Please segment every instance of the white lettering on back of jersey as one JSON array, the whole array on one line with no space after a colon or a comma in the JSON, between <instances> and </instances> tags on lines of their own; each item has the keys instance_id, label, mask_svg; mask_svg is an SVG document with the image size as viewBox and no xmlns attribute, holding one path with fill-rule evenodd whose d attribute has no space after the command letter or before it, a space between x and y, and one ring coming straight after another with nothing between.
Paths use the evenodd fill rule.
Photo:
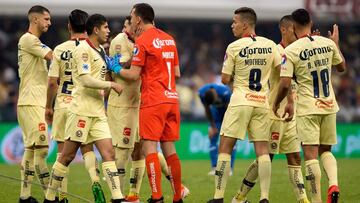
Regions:
<instances>
[{"instance_id":1,"label":"white lettering on back of jersey","mask_svg":"<svg viewBox=\"0 0 360 203\"><path fill-rule=\"evenodd\" d=\"M162 52L162 57L166 59L173 59L174 57L174 52Z\"/></svg>"}]
</instances>

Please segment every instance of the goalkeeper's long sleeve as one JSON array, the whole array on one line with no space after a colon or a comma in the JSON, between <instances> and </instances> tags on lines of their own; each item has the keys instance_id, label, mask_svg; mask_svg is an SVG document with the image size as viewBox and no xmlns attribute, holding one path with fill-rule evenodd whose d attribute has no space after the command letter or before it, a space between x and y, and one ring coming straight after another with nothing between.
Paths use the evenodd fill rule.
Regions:
<instances>
[{"instance_id":1,"label":"goalkeeper's long sleeve","mask_svg":"<svg viewBox=\"0 0 360 203\"><path fill-rule=\"evenodd\" d=\"M80 75L79 79L82 85L87 88L98 89L109 90L111 87L111 82L109 81L102 81L94 78L88 74L82 74L84 75Z\"/></svg>"}]
</instances>

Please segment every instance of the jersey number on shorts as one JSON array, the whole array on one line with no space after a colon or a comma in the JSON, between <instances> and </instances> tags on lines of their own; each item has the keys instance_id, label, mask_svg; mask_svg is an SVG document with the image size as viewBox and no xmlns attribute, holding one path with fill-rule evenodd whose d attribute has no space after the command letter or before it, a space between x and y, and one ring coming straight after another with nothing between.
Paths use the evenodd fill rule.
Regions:
<instances>
[{"instance_id":1,"label":"jersey number on shorts","mask_svg":"<svg viewBox=\"0 0 360 203\"><path fill-rule=\"evenodd\" d=\"M329 86L329 74L328 69L324 69L320 71L320 77L322 85L323 93L325 97L328 97L330 95ZM314 98L319 98L319 80L317 71L312 71L311 74L313 78L314 96Z\"/></svg>"},{"instance_id":2,"label":"jersey number on shorts","mask_svg":"<svg viewBox=\"0 0 360 203\"><path fill-rule=\"evenodd\" d=\"M71 85L72 87L73 83L72 78L69 80L71 81L64 81L63 84L61 93L66 94L71 94L71 90L68 90L68 86ZM64 71L65 75L69 76L69 75L71 76L71 71L65 71L65 73Z\"/></svg>"},{"instance_id":3,"label":"jersey number on shorts","mask_svg":"<svg viewBox=\"0 0 360 203\"><path fill-rule=\"evenodd\" d=\"M261 70L259 69L252 69L250 70L249 81L249 89L252 90L259 92L260 91L262 87L261 80Z\"/></svg>"}]
</instances>

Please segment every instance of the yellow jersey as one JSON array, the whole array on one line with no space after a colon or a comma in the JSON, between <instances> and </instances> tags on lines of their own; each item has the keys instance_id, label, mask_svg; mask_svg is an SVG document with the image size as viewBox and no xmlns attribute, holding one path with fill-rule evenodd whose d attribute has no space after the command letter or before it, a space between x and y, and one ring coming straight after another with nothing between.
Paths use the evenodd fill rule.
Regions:
<instances>
[{"instance_id":1,"label":"yellow jersey","mask_svg":"<svg viewBox=\"0 0 360 203\"><path fill-rule=\"evenodd\" d=\"M336 45L332 40L321 36L306 36L294 42L285 49L284 63L281 68L281 77L292 77L295 75L298 86L297 97L298 97L297 106L297 115L300 116L316 114L329 114L336 113L339 109L336 100L331 81L331 69L333 65L336 65L342 62L342 58Z\"/></svg>"},{"instance_id":2,"label":"yellow jersey","mask_svg":"<svg viewBox=\"0 0 360 203\"><path fill-rule=\"evenodd\" d=\"M18 47L18 64L19 68L18 71L20 79L19 91L18 106L29 105L45 107L46 103L47 81L47 74L48 72L46 60L43 58L52 50L42 43L39 38L32 34L28 32L19 38Z\"/></svg>"},{"instance_id":3,"label":"yellow jersey","mask_svg":"<svg viewBox=\"0 0 360 203\"><path fill-rule=\"evenodd\" d=\"M105 116L104 95L104 90L102 90L84 87L80 81L79 77L84 74L90 74L90 76L96 79L105 81L105 76L107 71L106 67L105 56L105 52L102 47L98 50L92 46L91 42L87 40L83 40L74 50L73 55L74 66L73 67L72 74L74 86L72 93L73 98L70 104L69 109L72 113L83 116L92 117L101 117Z\"/></svg>"},{"instance_id":4,"label":"yellow jersey","mask_svg":"<svg viewBox=\"0 0 360 203\"><path fill-rule=\"evenodd\" d=\"M280 69L276 68L272 70L270 74L269 83L270 87L269 100L270 107L272 107L275 101L276 96L277 96L280 79ZM297 85L296 83L292 78L291 83L291 88L293 96L294 102L294 114L293 119L295 118L296 114L296 93ZM284 98L281 102L278 110L278 114L281 116L283 115L287 102L287 98ZM282 59L285 54L285 50L281 43L277 45L278 51ZM285 120L285 119L277 117L271 109L270 112L270 119L279 120Z\"/></svg>"},{"instance_id":5,"label":"yellow jersey","mask_svg":"<svg viewBox=\"0 0 360 203\"><path fill-rule=\"evenodd\" d=\"M73 87L72 74L72 70L74 65L73 56L73 52L76 47L80 42L79 40L75 39L73 40L69 40L55 47L53 54L53 59L49 71L48 76L55 77L59 78L59 86L58 90L54 109L68 108L72 99L71 95Z\"/></svg>"},{"instance_id":6,"label":"yellow jersey","mask_svg":"<svg viewBox=\"0 0 360 203\"><path fill-rule=\"evenodd\" d=\"M140 93L140 86L141 82L140 79L136 81L127 81L122 78L119 74L112 73L112 77L116 83L121 84L124 88L120 96L112 89L109 96L108 105L119 107L139 107ZM132 59L133 54L134 44L128 37L126 33L119 33L111 42L109 52L111 57L117 54L121 54L120 63L127 62Z\"/></svg>"},{"instance_id":7,"label":"yellow jersey","mask_svg":"<svg viewBox=\"0 0 360 203\"><path fill-rule=\"evenodd\" d=\"M244 105L269 109L268 96L269 87L268 82L271 70L281 64L281 57L274 42L266 38L258 36L252 36L250 37L243 37L230 44L227 48L223 66L222 73L228 74L233 76L234 83L233 84L233 93L230 100L229 106L233 106Z\"/></svg>"}]
</instances>

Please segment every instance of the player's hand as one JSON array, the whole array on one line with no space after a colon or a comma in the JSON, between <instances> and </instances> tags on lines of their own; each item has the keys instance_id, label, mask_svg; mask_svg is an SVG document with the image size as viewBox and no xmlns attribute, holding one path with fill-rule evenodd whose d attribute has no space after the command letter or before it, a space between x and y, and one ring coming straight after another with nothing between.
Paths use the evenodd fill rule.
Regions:
<instances>
[{"instance_id":1,"label":"player's hand","mask_svg":"<svg viewBox=\"0 0 360 203\"><path fill-rule=\"evenodd\" d=\"M279 118L280 118L280 117L277 111L278 111L279 107L280 107L279 104L277 105L274 104L273 108L272 109L275 115Z\"/></svg>"},{"instance_id":2,"label":"player's hand","mask_svg":"<svg viewBox=\"0 0 360 203\"><path fill-rule=\"evenodd\" d=\"M285 121L288 122L292 120L294 115L294 104L292 103L287 103L287 105L285 107L284 114L283 112L282 118L285 118Z\"/></svg>"},{"instance_id":3,"label":"player's hand","mask_svg":"<svg viewBox=\"0 0 360 203\"><path fill-rule=\"evenodd\" d=\"M121 55L120 54L116 54L116 55L112 57L108 57L107 55L106 59L107 69L110 71L115 72L113 73L119 74L122 68L121 63L120 65L120 61Z\"/></svg>"},{"instance_id":4,"label":"player's hand","mask_svg":"<svg viewBox=\"0 0 360 203\"><path fill-rule=\"evenodd\" d=\"M208 130L208 135L209 139L211 139L218 133L218 129L216 127L210 126Z\"/></svg>"},{"instance_id":5,"label":"player's hand","mask_svg":"<svg viewBox=\"0 0 360 203\"><path fill-rule=\"evenodd\" d=\"M117 83L113 82L111 82L111 88L117 93L118 93L119 96L122 92L123 88L123 86Z\"/></svg>"},{"instance_id":6,"label":"player's hand","mask_svg":"<svg viewBox=\"0 0 360 203\"><path fill-rule=\"evenodd\" d=\"M53 109L51 108L46 108L45 111L45 119L48 125L49 123L49 125L52 124L53 118Z\"/></svg>"},{"instance_id":7,"label":"player's hand","mask_svg":"<svg viewBox=\"0 0 360 203\"><path fill-rule=\"evenodd\" d=\"M322 36L321 35L321 33L319 29L315 29L314 31L313 29L312 35Z\"/></svg>"},{"instance_id":8,"label":"player's hand","mask_svg":"<svg viewBox=\"0 0 360 203\"><path fill-rule=\"evenodd\" d=\"M328 38L329 38L333 41L334 41L337 46L339 45L339 30L337 25L335 24L333 25L333 29L332 33L331 31L328 31Z\"/></svg>"}]
</instances>

